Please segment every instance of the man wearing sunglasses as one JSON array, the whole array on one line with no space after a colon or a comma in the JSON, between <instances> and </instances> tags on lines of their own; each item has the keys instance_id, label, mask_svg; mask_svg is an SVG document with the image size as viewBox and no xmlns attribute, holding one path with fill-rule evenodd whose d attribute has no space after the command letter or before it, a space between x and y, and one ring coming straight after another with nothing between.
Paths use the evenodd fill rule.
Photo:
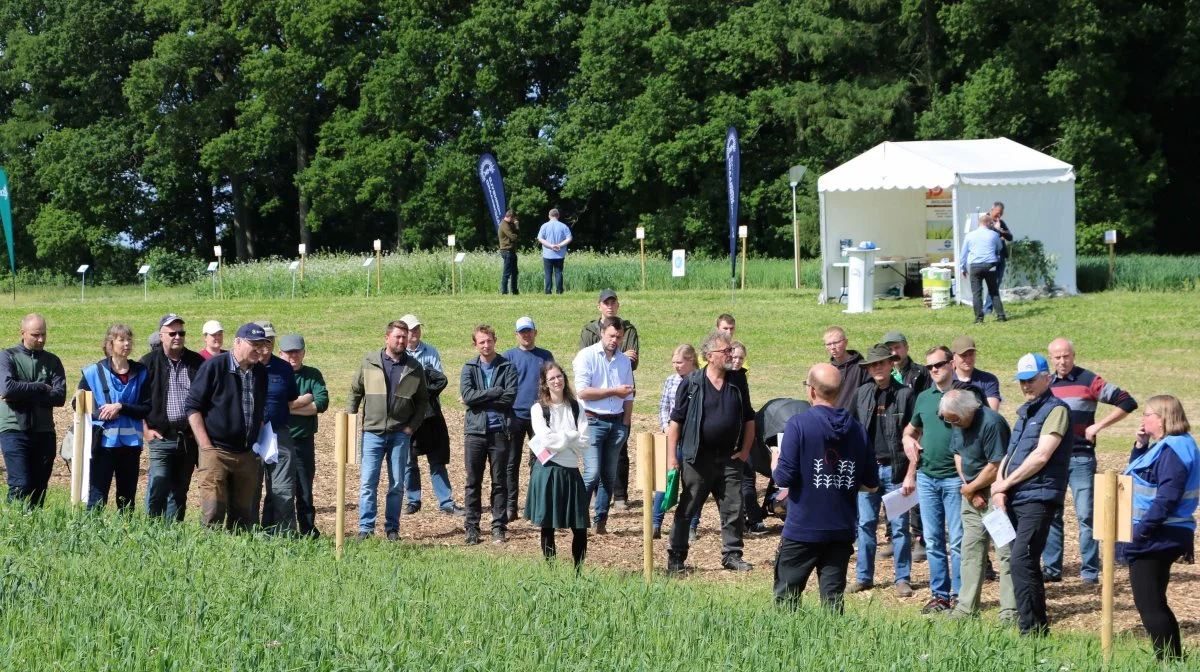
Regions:
<instances>
[{"instance_id":1,"label":"man wearing sunglasses","mask_svg":"<svg viewBox=\"0 0 1200 672\"><path fill-rule=\"evenodd\" d=\"M962 535L960 481L951 449L951 426L939 416L939 405L943 397L953 387L953 356L947 346L939 345L926 352L925 367L933 385L917 395L911 420L904 430L903 441L907 452L919 454L919 467L916 478L922 529L925 539L927 560L929 565L931 597L922 609L922 613L940 613L949 611L957 601L960 583L960 548ZM949 543L949 555L947 555L947 532Z\"/></svg>"},{"instance_id":2,"label":"man wearing sunglasses","mask_svg":"<svg viewBox=\"0 0 1200 672\"><path fill-rule=\"evenodd\" d=\"M185 405L190 388L198 370L205 360L201 355L185 347L185 324L182 317L173 312L161 317L159 330L160 346L147 354L139 361L148 371L146 385L150 392L150 411L143 423L149 458L146 506L148 516L180 521L184 519L187 496L193 473L198 463L198 446L187 420Z\"/></svg>"}]
</instances>

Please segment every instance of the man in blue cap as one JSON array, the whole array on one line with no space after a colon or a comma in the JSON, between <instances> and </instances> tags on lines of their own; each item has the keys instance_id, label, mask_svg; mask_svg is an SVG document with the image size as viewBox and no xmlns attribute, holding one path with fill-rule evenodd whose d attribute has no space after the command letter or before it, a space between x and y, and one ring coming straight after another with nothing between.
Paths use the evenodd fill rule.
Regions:
<instances>
[{"instance_id":1,"label":"man in blue cap","mask_svg":"<svg viewBox=\"0 0 1200 672\"><path fill-rule=\"evenodd\" d=\"M1038 353L1028 353L1018 360L1016 377L1026 401L1018 410L1005 457L1000 466L1000 476L990 488L995 507L1006 512L1017 534L1011 546L1010 567L1018 614L1018 623L1022 634L1044 634L1049 631L1041 559L1051 525L1057 512L1063 505L1068 482L1069 463L1073 445L1068 405L1051 393L1050 370L1046 359Z\"/></svg>"}]
</instances>

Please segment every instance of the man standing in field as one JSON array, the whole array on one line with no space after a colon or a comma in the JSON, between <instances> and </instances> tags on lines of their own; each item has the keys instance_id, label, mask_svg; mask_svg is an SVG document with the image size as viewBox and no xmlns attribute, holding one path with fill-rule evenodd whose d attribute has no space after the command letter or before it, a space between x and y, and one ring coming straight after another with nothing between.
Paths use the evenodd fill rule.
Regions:
<instances>
[{"instance_id":1,"label":"man standing in field","mask_svg":"<svg viewBox=\"0 0 1200 672\"><path fill-rule=\"evenodd\" d=\"M744 464L750 453L755 433L755 417L748 390L738 383L745 378L726 375L731 349L729 336L724 331L713 331L704 340L701 348L707 361L704 367L691 373L679 387L667 434L667 469L680 469L680 497L670 535L668 572L682 572L688 553L689 523L699 512L710 492L718 501L722 532L722 568L738 572L749 571L753 566L743 559L744 505L741 490ZM682 463L676 458L678 449Z\"/></svg>"},{"instance_id":2,"label":"man standing in field","mask_svg":"<svg viewBox=\"0 0 1200 672\"><path fill-rule=\"evenodd\" d=\"M574 381L578 399L588 418L590 446L584 455L583 477L589 498L595 493L594 520L597 534L607 534L606 526L611 497L616 485L618 459L620 448L628 438L635 389L631 360L618 347L624 335L623 321L614 315L600 319L601 337L599 342L580 350L573 361Z\"/></svg>"},{"instance_id":3,"label":"man standing in field","mask_svg":"<svg viewBox=\"0 0 1200 672\"><path fill-rule=\"evenodd\" d=\"M292 368L299 396L288 405L290 414L288 428L294 447L296 509L297 527L300 534L316 538L321 535L315 526L315 509L313 497L313 487L315 472L315 438L318 428L318 415L326 411L329 404L329 394L322 373L314 367L305 365L306 345L302 335L291 334L280 337L279 343L282 356Z\"/></svg>"},{"instance_id":4,"label":"man standing in field","mask_svg":"<svg viewBox=\"0 0 1200 672\"><path fill-rule=\"evenodd\" d=\"M7 502L21 501L27 510L43 506L57 446L52 409L65 406L66 394L65 372L60 359L44 349L47 336L47 327L44 317L34 312L23 317L20 329L21 341L16 346L0 351L0 443L7 473Z\"/></svg>"},{"instance_id":5,"label":"man standing in field","mask_svg":"<svg viewBox=\"0 0 1200 672\"><path fill-rule=\"evenodd\" d=\"M599 318L584 325L581 331L578 349L582 350L599 342L601 333L600 322L607 317L617 317L620 307L619 299L613 290L607 289L600 293L598 301ZM615 491L613 492L614 500L612 507L614 511L623 511L627 509L629 471L628 438L620 446L618 456ZM622 334L618 347L630 361L632 372L637 370L640 352L640 343L637 329L630 321L621 318Z\"/></svg>"},{"instance_id":6,"label":"man standing in field","mask_svg":"<svg viewBox=\"0 0 1200 672\"><path fill-rule=\"evenodd\" d=\"M519 295L518 269L517 256L519 223L514 211L509 208L501 221L498 232L499 242L499 251L502 261L501 295L508 294L510 283L513 296Z\"/></svg>"},{"instance_id":7,"label":"man standing in field","mask_svg":"<svg viewBox=\"0 0 1200 672\"><path fill-rule=\"evenodd\" d=\"M559 220L560 212L556 209L550 209L549 214L549 221L542 225L537 235L537 240L542 246L542 254L544 270L544 276L545 294L550 294L552 290L552 278L557 294L563 294L563 270L565 259L572 236L569 228Z\"/></svg>"},{"instance_id":8,"label":"man standing in field","mask_svg":"<svg viewBox=\"0 0 1200 672\"><path fill-rule=\"evenodd\" d=\"M437 349L423 340L423 324L414 314L406 314L400 320L409 326L406 349L408 356L416 360L423 369L429 394L429 406L424 420L412 436L404 480L407 500L404 510L405 515L416 514L422 507L422 479L418 460L421 455L425 456L428 464L431 484L440 510L449 515L464 515L464 510L455 503L447 466L450 459L450 446L448 432L442 411L439 396L448 383L444 374L443 364Z\"/></svg>"},{"instance_id":9,"label":"man standing in field","mask_svg":"<svg viewBox=\"0 0 1200 672\"><path fill-rule=\"evenodd\" d=\"M270 356L271 344L262 327L250 322L239 328L231 351L210 358L200 367L187 396L186 411L189 423L199 445L199 464L198 475L203 525L241 530L250 528L258 522L256 502L260 481L261 459L252 449L264 422L267 392L267 371L262 362Z\"/></svg>"},{"instance_id":10,"label":"man standing in field","mask_svg":"<svg viewBox=\"0 0 1200 672\"><path fill-rule=\"evenodd\" d=\"M403 320L394 320L386 325L384 348L365 354L352 381L346 409L349 414L357 414L361 402L363 408L362 461L360 477L359 525L358 540L365 540L374 534L378 509L377 493L382 467L386 461L389 482L385 498L384 530L388 541L399 541L399 526L403 505L404 477L412 435L422 424L429 404L427 384L421 365L407 354L408 326Z\"/></svg>"},{"instance_id":11,"label":"man standing in field","mask_svg":"<svg viewBox=\"0 0 1200 672\"><path fill-rule=\"evenodd\" d=\"M146 388L150 391L150 411L143 422L149 458L147 482L146 510L149 517L165 517L169 521L180 521L184 519L188 492L194 471L198 463L198 444L190 426L185 408L192 381L205 360L201 355L185 347L185 322L179 315L171 313L162 317L158 333L160 346L149 351L140 361L147 370Z\"/></svg>"},{"instance_id":12,"label":"man standing in field","mask_svg":"<svg viewBox=\"0 0 1200 672\"><path fill-rule=\"evenodd\" d=\"M787 489L788 506L775 566L774 594L777 602L795 608L813 570L817 572L821 602L837 612L842 613L848 566L856 530L857 493L877 491L879 483L875 461L864 427L845 410L835 406L842 377L831 364L818 364L809 370L804 386L811 409L793 417L787 422L782 446L772 453L772 474L777 485Z\"/></svg>"},{"instance_id":13,"label":"man standing in field","mask_svg":"<svg viewBox=\"0 0 1200 672\"><path fill-rule=\"evenodd\" d=\"M1007 452L1000 468L1000 476L992 486L992 500L995 507L1006 512L1016 531L1016 538L1011 545L1011 574L1018 612L1018 623L1022 634L1043 634L1049 631L1041 558L1052 521L1064 502L1073 442L1068 405L1050 392L1050 372L1045 357L1029 352L1018 361L1016 378L1027 401L1018 410Z\"/></svg>"},{"instance_id":14,"label":"man standing in field","mask_svg":"<svg viewBox=\"0 0 1200 672\"><path fill-rule=\"evenodd\" d=\"M955 338L950 348L954 355L954 364L955 380L967 383L979 390L986 399L988 405L993 411L998 411L1003 399L1001 395L998 378L993 374L976 368L976 344L973 338L964 335Z\"/></svg>"},{"instance_id":15,"label":"man standing in field","mask_svg":"<svg viewBox=\"0 0 1200 672\"><path fill-rule=\"evenodd\" d=\"M273 354L276 336L272 322L258 320L257 325L263 329L270 345L267 357L263 361L267 371L268 385L264 421L270 423L277 438L278 456L276 463L264 464L264 482L265 488L262 512L262 525L271 533L296 531L295 506L296 478L295 449L289 429L290 421L290 406L300 395L292 366L285 360Z\"/></svg>"},{"instance_id":16,"label":"man standing in field","mask_svg":"<svg viewBox=\"0 0 1200 672\"><path fill-rule=\"evenodd\" d=\"M830 356L830 363L838 370L842 377L842 384L836 405L840 408L850 410L852 406L854 395L860 385L870 379L865 368L860 366L863 360L862 355L857 351L848 349L848 340L844 329L839 326L831 326L824 331L823 342L827 352Z\"/></svg>"},{"instance_id":17,"label":"man standing in field","mask_svg":"<svg viewBox=\"0 0 1200 672\"><path fill-rule=\"evenodd\" d=\"M540 373L542 365L555 361L550 351L536 346L537 328L531 317L520 317L515 324L515 332L518 344L503 353L503 357L512 363L516 370L517 380L517 393L513 408L514 418L507 469L507 517L511 521L519 519L519 482L525 439L533 436L531 410L540 395L539 385Z\"/></svg>"},{"instance_id":18,"label":"man standing in field","mask_svg":"<svg viewBox=\"0 0 1200 672\"><path fill-rule=\"evenodd\" d=\"M1069 460L1068 480L1079 528L1079 544L1081 559L1081 576L1084 583L1095 585L1099 583L1100 559L1098 545L1093 538L1093 482L1097 467L1095 448L1099 432L1125 418L1138 407L1136 400L1126 392L1089 370L1076 366L1074 345L1068 338L1058 338L1049 343L1048 350L1054 371L1051 375L1051 392L1068 405L1073 436L1073 451ZM1043 558L1045 580L1051 582L1062 581L1064 544L1063 511L1059 509L1051 526ZM1102 420L1096 422L1096 407L1101 401L1114 407Z\"/></svg>"},{"instance_id":19,"label":"man standing in field","mask_svg":"<svg viewBox=\"0 0 1200 672\"><path fill-rule=\"evenodd\" d=\"M995 230L990 217L985 214L979 216L979 226L965 236L960 256L960 270L963 277L969 277L972 293L972 300L976 324L982 323L984 319L982 292L984 284L996 310L997 320L1002 322L1007 320L1002 304L997 276L997 267L1003 247L1003 241Z\"/></svg>"},{"instance_id":20,"label":"man standing in field","mask_svg":"<svg viewBox=\"0 0 1200 672\"><path fill-rule=\"evenodd\" d=\"M1013 234L1002 217L1004 213L1004 204L996 200L988 214L991 221L993 230L998 234L1001 240L1001 248L996 266L996 282L998 287L1002 284L1004 277L1007 261L1010 255L1010 244L1014 239ZM990 294L985 297L984 304L984 314L992 313L992 300Z\"/></svg>"},{"instance_id":21,"label":"man standing in field","mask_svg":"<svg viewBox=\"0 0 1200 672\"><path fill-rule=\"evenodd\" d=\"M890 331L884 335L883 343L890 348L893 354L898 358L892 372L892 376L897 383L913 389L914 395L919 395L931 386L931 374L924 366L917 364L909 355L909 346L905 337L900 331Z\"/></svg>"},{"instance_id":22,"label":"man standing in field","mask_svg":"<svg viewBox=\"0 0 1200 672\"><path fill-rule=\"evenodd\" d=\"M480 543L480 524L482 513L482 486L485 466L490 462L492 537L493 544L506 544L507 518L507 465L513 433L513 404L517 395L517 374L514 365L495 352L496 334L489 325L481 324L474 329L472 340L479 355L463 365L460 377L460 400L467 408L464 420L464 439L466 475L465 501L466 507L465 544L474 545Z\"/></svg>"}]
</instances>

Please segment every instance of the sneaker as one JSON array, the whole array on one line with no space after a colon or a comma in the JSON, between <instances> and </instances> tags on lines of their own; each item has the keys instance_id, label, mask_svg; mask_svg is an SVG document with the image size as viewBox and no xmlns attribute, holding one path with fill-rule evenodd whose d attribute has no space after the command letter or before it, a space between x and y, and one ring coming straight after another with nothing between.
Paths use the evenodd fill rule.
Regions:
<instances>
[{"instance_id":1,"label":"sneaker","mask_svg":"<svg viewBox=\"0 0 1200 672\"><path fill-rule=\"evenodd\" d=\"M1061 575L1055 575L1043 570L1042 576L1044 582L1049 583L1059 583L1063 581L1063 580Z\"/></svg>"},{"instance_id":2,"label":"sneaker","mask_svg":"<svg viewBox=\"0 0 1200 672\"><path fill-rule=\"evenodd\" d=\"M668 558L667 570L668 574L681 574L685 572L685 568L684 561L681 559L673 557Z\"/></svg>"},{"instance_id":3,"label":"sneaker","mask_svg":"<svg viewBox=\"0 0 1200 672\"><path fill-rule=\"evenodd\" d=\"M403 510L403 515L412 515L418 512L421 508L421 501L408 501Z\"/></svg>"},{"instance_id":4,"label":"sneaker","mask_svg":"<svg viewBox=\"0 0 1200 672\"><path fill-rule=\"evenodd\" d=\"M465 536L465 544L469 546L472 545L478 545L480 542L480 533L478 528L467 528Z\"/></svg>"},{"instance_id":5,"label":"sneaker","mask_svg":"<svg viewBox=\"0 0 1200 672\"><path fill-rule=\"evenodd\" d=\"M465 517L465 509L453 503L440 507L441 512L446 513L444 514L460 517Z\"/></svg>"},{"instance_id":6,"label":"sneaker","mask_svg":"<svg viewBox=\"0 0 1200 672\"><path fill-rule=\"evenodd\" d=\"M769 531L765 524L761 521L747 527L747 533L758 536L767 534Z\"/></svg>"},{"instance_id":7,"label":"sneaker","mask_svg":"<svg viewBox=\"0 0 1200 672\"><path fill-rule=\"evenodd\" d=\"M753 565L743 559L741 555L736 553L731 553L725 555L722 559L722 568L736 572L746 572L753 569Z\"/></svg>"},{"instance_id":8,"label":"sneaker","mask_svg":"<svg viewBox=\"0 0 1200 672\"><path fill-rule=\"evenodd\" d=\"M984 323L984 319L981 315L980 317L976 317L974 320L974 324L982 324Z\"/></svg>"},{"instance_id":9,"label":"sneaker","mask_svg":"<svg viewBox=\"0 0 1200 672\"><path fill-rule=\"evenodd\" d=\"M396 542L400 540L399 532L395 530L390 531L386 532L386 540Z\"/></svg>"},{"instance_id":10,"label":"sneaker","mask_svg":"<svg viewBox=\"0 0 1200 672\"><path fill-rule=\"evenodd\" d=\"M947 600L937 597L932 597L921 609L921 614L934 614L946 612L952 609L951 604Z\"/></svg>"},{"instance_id":11,"label":"sneaker","mask_svg":"<svg viewBox=\"0 0 1200 672\"><path fill-rule=\"evenodd\" d=\"M506 543L506 534L504 530L500 529L494 529L492 532L492 543L496 545L501 545Z\"/></svg>"},{"instance_id":12,"label":"sneaker","mask_svg":"<svg viewBox=\"0 0 1200 672\"><path fill-rule=\"evenodd\" d=\"M372 533L360 531L357 535L356 539L359 541L364 541L368 539L372 536Z\"/></svg>"},{"instance_id":13,"label":"sneaker","mask_svg":"<svg viewBox=\"0 0 1200 672\"><path fill-rule=\"evenodd\" d=\"M653 531L652 538L658 540L656 539L661 539L662 536L661 531L661 527L657 525L653 527Z\"/></svg>"},{"instance_id":14,"label":"sneaker","mask_svg":"<svg viewBox=\"0 0 1200 672\"><path fill-rule=\"evenodd\" d=\"M897 597L905 598L913 596L914 592L909 583L907 582L900 582L895 584L895 592Z\"/></svg>"},{"instance_id":15,"label":"sneaker","mask_svg":"<svg viewBox=\"0 0 1200 672\"><path fill-rule=\"evenodd\" d=\"M607 533L606 522L603 521L595 523L595 535L606 535Z\"/></svg>"},{"instance_id":16,"label":"sneaker","mask_svg":"<svg viewBox=\"0 0 1200 672\"><path fill-rule=\"evenodd\" d=\"M853 584L849 585L845 591L845 593L851 594L869 591L874 588L873 582L869 582L855 581Z\"/></svg>"},{"instance_id":17,"label":"sneaker","mask_svg":"<svg viewBox=\"0 0 1200 672\"><path fill-rule=\"evenodd\" d=\"M1099 585L1099 581L1098 577L1082 577L1083 584L1093 586Z\"/></svg>"},{"instance_id":18,"label":"sneaker","mask_svg":"<svg viewBox=\"0 0 1200 672\"><path fill-rule=\"evenodd\" d=\"M1006 314L1001 314L995 319L999 322L1004 322L1008 321Z\"/></svg>"},{"instance_id":19,"label":"sneaker","mask_svg":"<svg viewBox=\"0 0 1200 672\"><path fill-rule=\"evenodd\" d=\"M614 500L614 501L611 507L613 511L621 512L629 510L628 504L626 500Z\"/></svg>"},{"instance_id":20,"label":"sneaker","mask_svg":"<svg viewBox=\"0 0 1200 672\"><path fill-rule=\"evenodd\" d=\"M912 562L917 563L926 562L926 550L923 544L914 544L912 555Z\"/></svg>"},{"instance_id":21,"label":"sneaker","mask_svg":"<svg viewBox=\"0 0 1200 672\"><path fill-rule=\"evenodd\" d=\"M699 537L697 528L691 528L689 531L688 541L691 543L698 541Z\"/></svg>"}]
</instances>

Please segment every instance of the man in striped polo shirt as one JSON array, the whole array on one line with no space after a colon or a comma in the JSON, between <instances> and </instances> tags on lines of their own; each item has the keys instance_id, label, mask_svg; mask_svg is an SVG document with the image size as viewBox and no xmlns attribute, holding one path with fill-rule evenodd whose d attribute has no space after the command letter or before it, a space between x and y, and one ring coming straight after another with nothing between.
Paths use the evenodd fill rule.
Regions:
<instances>
[{"instance_id":1,"label":"man in striped polo shirt","mask_svg":"<svg viewBox=\"0 0 1200 672\"><path fill-rule=\"evenodd\" d=\"M1096 437L1100 431L1126 417L1139 406L1133 397L1093 372L1075 365L1075 350L1072 342L1065 338L1057 338L1049 344L1048 350L1054 370L1051 376L1051 392L1068 405L1074 442L1069 465L1069 484L1078 521L1082 579L1085 584L1098 584L1100 561L1098 546L1093 537L1093 480L1097 466L1095 450ZM1050 582L1062 581L1064 545L1063 516L1061 507L1052 524L1043 557L1045 581ZM1099 401L1114 407L1110 413L1097 423L1095 412Z\"/></svg>"}]
</instances>

